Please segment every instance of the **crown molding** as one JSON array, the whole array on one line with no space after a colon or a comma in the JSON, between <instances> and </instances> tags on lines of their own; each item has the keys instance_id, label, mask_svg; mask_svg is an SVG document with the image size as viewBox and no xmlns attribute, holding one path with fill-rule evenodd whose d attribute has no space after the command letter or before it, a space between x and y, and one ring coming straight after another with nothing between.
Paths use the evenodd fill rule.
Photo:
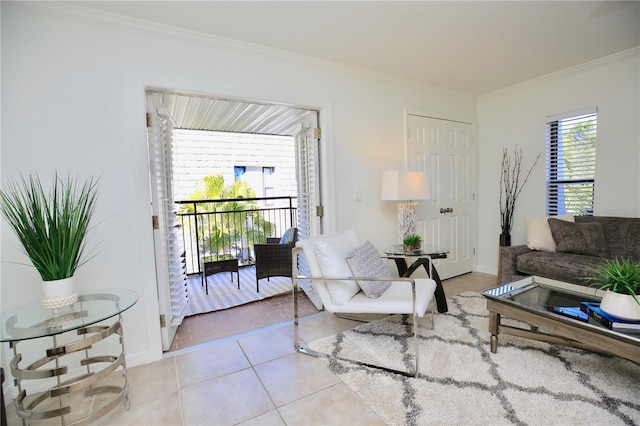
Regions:
<instances>
[{"instance_id":1,"label":"crown molding","mask_svg":"<svg viewBox=\"0 0 640 426\"><path fill-rule=\"evenodd\" d=\"M168 40L208 48L224 49L234 52L241 52L254 56L258 55L269 58L300 63L319 67L331 71L340 72L415 88L431 91L435 93L464 99L475 100L476 96L470 94L399 77L337 62L306 55L242 41L180 28L164 24L88 8L59 1L7 1L1 0L2 8L19 10L25 13L31 13L118 31L133 33L153 38Z\"/></svg>"},{"instance_id":2,"label":"crown molding","mask_svg":"<svg viewBox=\"0 0 640 426\"><path fill-rule=\"evenodd\" d=\"M478 102L503 96L507 94L512 93L561 78L584 72L636 57L640 56L640 45L636 47L581 64L523 82L501 89L484 94L478 96Z\"/></svg>"}]
</instances>

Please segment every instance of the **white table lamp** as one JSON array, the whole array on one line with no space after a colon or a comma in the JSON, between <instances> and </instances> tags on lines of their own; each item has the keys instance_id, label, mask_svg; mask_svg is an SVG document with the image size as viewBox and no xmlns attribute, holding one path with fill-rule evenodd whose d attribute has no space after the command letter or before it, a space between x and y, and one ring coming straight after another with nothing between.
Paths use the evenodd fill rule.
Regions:
<instances>
[{"instance_id":1,"label":"white table lamp","mask_svg":"<svg viewBox=\"0 0 640 426\"><path fill-rule=\"evenodd\" d=\"M398 242L402 243L406 235L415 233L416 215L416 200L426 200L430 198L430 190L427 172L394 170L383 172L381 195L381 200L397 201L398 211Z\"/></svg>"}]
</instances>

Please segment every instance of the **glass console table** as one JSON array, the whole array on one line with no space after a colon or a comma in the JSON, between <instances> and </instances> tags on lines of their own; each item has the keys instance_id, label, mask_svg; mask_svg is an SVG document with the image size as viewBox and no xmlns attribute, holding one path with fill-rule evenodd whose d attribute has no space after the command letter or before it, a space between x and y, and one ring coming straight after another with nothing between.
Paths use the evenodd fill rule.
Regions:
<instances>
[{"instance_id":1,"label":"glass console table","mask_svg":"<svg viewBox=\"0 0 640 426\"><path fill-rule=\"evenodd\" d=\"M435 296L438 312L443 313L448 311L448 307L444 291L441 280L432 262L433 259L443 259L447 258L448 250L438 247L432 246L424 246L419 250L405 251L403 244L395 244L384 249L385 257L395 261L398 272L401 277L409 277L422 265L427 272L428 276L432 278L436 283ZM409 266L407 261L412 262Z\"/></svg>"},{"instance_id":2,"label":"glass console table","mask_svg":"<svg viewBox=\"0 0 640 426\"><path fill-rule=\"evenodd\" d=\"M15 401L17 414L23 419L23 425L29 420L39 420L59 417L62 425L74 425L89 424L101 417L123 401L129 409L128 384L123 337L122 313L138 302L138 293L125 289L109 289L80 293L76 304L58 309L45 309L39 301L3 312L0 316L0 341L9 343L14 353L9 367L19 390ZM31 351L18 352L18 346L26 344L28 340L50 338L53 344L45 350L44 356L32 355ZM111 336L118 337L121 352L116 355L107 355L100 353L97 344ZM43 384L30 383L30 388L50 387L46 390L28 395L23 381L41 380ZM82 396L86 397L98 395L92 404L82 404ZM117 317L110 325L102 323ZM74 340L72 336L82 336Z\"/></svg>"}]
</instances>

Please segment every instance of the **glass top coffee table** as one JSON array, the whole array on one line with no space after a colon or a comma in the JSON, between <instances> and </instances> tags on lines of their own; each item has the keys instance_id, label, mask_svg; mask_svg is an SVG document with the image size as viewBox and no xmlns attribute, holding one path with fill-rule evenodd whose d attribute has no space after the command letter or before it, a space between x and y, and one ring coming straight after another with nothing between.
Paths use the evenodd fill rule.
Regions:
<instances>
[{"instance_id":1,"label":"glass top coffee table","mask_svg":"<svg viewBox=\"0 0 640 426\"><path fill-rule=\"evenodd\" d=\"M533 276L485 291L483 294L486 299L489 312L489 330L491 334L491 352L496 353L500 334L504 334L549 342L596 352L604 352L625 358L635 362L640 362L640 334L629 334L612 331L598 324L594 324L555 313L553 307L579 307L581 302L600 302L599 293L594 294L595 290L582 286L539 277ZM503 322L504 317L525 323L530 327L521 327L512 324L508 325Z\"/></svg>"}]
</instances>

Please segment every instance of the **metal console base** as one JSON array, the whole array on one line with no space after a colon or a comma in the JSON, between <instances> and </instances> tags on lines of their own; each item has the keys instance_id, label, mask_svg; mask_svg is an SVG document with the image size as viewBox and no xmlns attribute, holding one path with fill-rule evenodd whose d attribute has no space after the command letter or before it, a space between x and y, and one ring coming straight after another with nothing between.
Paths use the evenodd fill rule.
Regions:
<instances>
[{"instance_id":1,"label":"metal console base","mask_svg":"<svg viewBox=\"0 0 640 426\"><path fill-rule=\"evenodd\" d=\"M61 425L86 425L90 424L110 411L124 400L126 410L130 407L121 314L117 321L109 326L89 326L75 330L78 335L86 337L59 347L56 334L52 336L54 346L46 350L46 355L25 367L21 367L22 355L17 348L19 341L11 342L14 356L11 362L11 372L15 379L19 393L15 401L17 414L21 417L24 425L30 420L39 420L59 417ZM118 356L106 355L90 356L89 351L94 344L113 335L118 336L122 352ZM85 398L72 398L78 394L88 397L100 394L114 394L105 402L100 399L97 407L93 407L89 413L83 416L74 405ZM43 392L28 396L22 385L23 380L37 380L55 377L56 385ZM86 373L69 377L69 366L61 364L65 356L84 350L84 356L80 361L80 365L86 367ZM122 375L121 386L114 386L111 380L109 385L100 385L100 381L118 373ZM66 376L66 380L61 380Z\"/></svg>"}]
</instances>

